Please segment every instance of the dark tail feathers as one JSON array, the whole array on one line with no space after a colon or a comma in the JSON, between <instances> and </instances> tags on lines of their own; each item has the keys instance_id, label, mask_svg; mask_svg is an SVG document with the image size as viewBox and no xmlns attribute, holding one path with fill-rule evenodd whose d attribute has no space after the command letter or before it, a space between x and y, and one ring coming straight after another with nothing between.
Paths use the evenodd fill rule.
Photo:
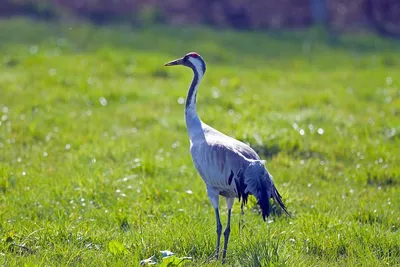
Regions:
<instances>
[{"instance_id":1,"label":"dark tail feathers","mask_svg":"<svg viewBox=\"0 0 400 267\"><path fill-rule=\"evenodd\" d=\"M252 161L239 179L239 184L243 185L239 189L239 195L246 196L246 201L248 193L249 193L255 196L257 200L257 204L261 207L264 222L271 212L270 202L269 201L272 197L277 204L284 210L284 212L290 216L283 202L282 203L282 198L275 186L270 175L264 166L263 161Z\"/></svg>"},{"instance_id":2,"label":"dark tail feathers","mask_svg":"<svg viewBox=\"0 0 400 267\"><path fill-rule=\"evenodd\" d=\"M282 198L275 186L276 185L273 185L272 198L273 198L275 202L277 202L284 212L289 216L291 215L288 212L286 207L282 201Z\"/></svg>"}]
</instances>

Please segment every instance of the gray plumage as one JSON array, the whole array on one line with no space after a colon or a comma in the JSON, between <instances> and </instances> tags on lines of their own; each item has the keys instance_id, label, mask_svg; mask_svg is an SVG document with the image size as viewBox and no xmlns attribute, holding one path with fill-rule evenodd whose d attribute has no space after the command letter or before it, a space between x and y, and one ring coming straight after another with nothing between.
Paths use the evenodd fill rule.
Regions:
<instances>
[{"instance_id":1,"label":"gray plumage","mask_svg":"<svg viewBox=\"0 0 400 267\"><path fill-rule=\"evenodd\" d=\"M269 199L272 198L287 212L285 207L281 201L281 197L274 185L271 176L264 165L265 161L261 160L257 154L251 147L216 130L204 123L201 124L203 134L196 135L191 140L190 150L194 164L200 175L206 184L207 188L214 189L222 196L230 198L242 198L246 203L248 194L254 195L258 201L261 209L264 220L270 213ZM240 186L241 182L244 185Z\"/></svg>"},{"instance_id":2,"label":"gray plumage","mask_svg":"<svg viewBox=\"0 0 400 267\"><path fill-rule=\"evenodd\" d=\"M224 234L225 240L222 260L225 262L226 253L230 231L230 223L231 211L235 197L242 201L242 205L246 203L249 194L255 196L261 209L264 221L271 211L269 200L273 198L287 214L286 208L281 199L281 197L274 184L270 175L264 165L265 162L259 158L258 154L249 146L220 132L201 121L196 110L196 99L198 86L206 70L206 66L204 61L201 56L196 53L192 52L179 59L170 62L165 64L166 66L179 65L187 66L193 70L194 76L187 95L185 110L185 119L190 141L190 150L193 162L196 168L206 185L208 196L214 208L217 222L217 239L216 258L218 258L222 227L219 215L219 195L226 197L228 212L228 222Z\"/></svg>"}]
</instances>

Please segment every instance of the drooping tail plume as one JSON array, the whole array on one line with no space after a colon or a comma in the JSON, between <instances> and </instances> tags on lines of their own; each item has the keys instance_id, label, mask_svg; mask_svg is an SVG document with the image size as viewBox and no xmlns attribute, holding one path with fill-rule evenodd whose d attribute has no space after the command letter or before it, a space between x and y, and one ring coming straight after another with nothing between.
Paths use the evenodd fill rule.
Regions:
<instances>
[{"instance_id":1,"label":"drooping tail plume","mask_svg":"<svg viewBox=\"0 0 400 267\"><path fill-rule=\"evenodd\" d=\"M237 185L240 184L241 186L238 191L239 191L239 196L243 195L243 200L247 200L247 196L249 193L255 196L257 200L257 203L260 207L262 211L262 215L264 220L264 222L271 212L271 207L269 201L272 197L277 204L283 209L285 213L289 215L280 195L274 184L270 175L264 166L264 161L257 160L251 162L248 167L244 171L239 178Z\"/></svg>"},{"instance_id":2,"label":"drooping tail plume","mask_svg":"<svg viewBox=\"0 0 400 267\"><path fill-rule=\"evenodd\" d=\"M275 199L273 200L279 204L279 205L288 216L290 216L289 212L287 211L286 207L282 201L282 198L275 186L276 185L273 185L272 198Z\"/></svg>"}]
</instances>

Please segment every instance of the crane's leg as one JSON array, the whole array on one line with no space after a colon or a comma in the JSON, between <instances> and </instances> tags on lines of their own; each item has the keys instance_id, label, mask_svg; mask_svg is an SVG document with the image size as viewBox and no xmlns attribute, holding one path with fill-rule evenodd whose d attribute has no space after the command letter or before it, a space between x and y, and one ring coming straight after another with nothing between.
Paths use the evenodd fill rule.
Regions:
<instances>
[{"instance_id":1,"label":"crane's leg","mask_svg":"<svg viewBox=\"0 0 400 267\"><path fill-rule=\"evenodd\" d=\"M219 256L220 244L220 240L222 232L222 225L220 220L219 211L217 207L215 210L217 229L217 241L216 248L216 252L215 256L217 260Z\"/></svg>"},{"instance_id":2,"label":"crane's leg","mask_svg":"<svg viewBox=\"0 0 400 267\"><path fill-rule=\"evenodd\" d=\"M226 228L224 232L224 241L223 254L222 261L223 265L225 263L226 255L228 244L230 234L231 228L230 230L231 216L231 212L234 201L234 198L228 198L226 199L228 211L228 219Z\"/></svg>"},{"instance_id":3,"label":"crane's leg","mask_svg":"<svg viewBox=\"0 0 400 267\"><path fill-rule=\"evenodd\" d=\"M245 224L243 217L244 219L244 203L242 200L241 207L241 215L239 221L239 234L240 234L242 229L244 229L244 222Z\"/></svg>"},{"instance_id":4,"label":"crane's leg","mask_svg":"<svg viewBox=\"0 0 400 267\"><path fill-rule=\"evenodd\" d=\"M219 204L219 191L216 189L212 187L207 186L207 193L210 200L214 208L216 219L216 224L217 240L216 249L215 254L214 254L216 259L218 259L219 255L220 245L220 240L222 232L222 226L219 214L219 208L218 210Z\"/></svg>"}]
</instances>

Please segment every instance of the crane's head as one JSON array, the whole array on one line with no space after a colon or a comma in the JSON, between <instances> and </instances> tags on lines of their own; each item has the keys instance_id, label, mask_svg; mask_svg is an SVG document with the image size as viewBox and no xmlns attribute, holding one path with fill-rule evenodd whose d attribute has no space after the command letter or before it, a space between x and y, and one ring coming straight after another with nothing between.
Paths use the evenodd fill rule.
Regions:
<instances>
[{"instance_id":1,"label":"crane's head","mask_svg":"<svg viewBox=\"0 0 400 267\"><path fill-rule=\"evenodd\" d=\"M206 69L206 65L203 59L198 53L194 52L190 52L183 57L169 62L163 65L165 66L169 66L182 65L190 68L196 73L202 76L205 73Z\"/></svg>"}]
</instances>

